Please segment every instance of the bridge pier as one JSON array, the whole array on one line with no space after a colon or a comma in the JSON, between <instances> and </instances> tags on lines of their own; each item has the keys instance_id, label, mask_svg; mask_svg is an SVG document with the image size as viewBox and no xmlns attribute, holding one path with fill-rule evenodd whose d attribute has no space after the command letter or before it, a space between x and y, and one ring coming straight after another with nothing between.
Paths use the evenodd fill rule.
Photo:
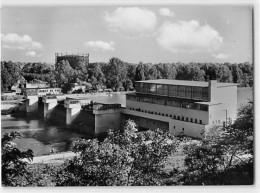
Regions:
<instances>
[{"instance_id":1,"label":"bridge pier","mask_svg":"<svg viewBox=\"0 0 260 193\"><path fill-rule=\"evenodd\" d=\"M54 109L57 105L58 104L57 99L54 95L54 97L45 97L47 96L43 97L44 108L43 112L44 110L43 114L44 118L49 118L49 117Z\"/></svg>"},{"instance_id":2,"label":"bridge pier","mask_svg":"<svg viewBox=\"0 0 260 193\"><path fill-rule=\"evenodd\" d=\"M26 113L29 115L37 114L38 112L38 97L37 95L35 96L27 96L26 103Z\"/></svg>"}]
</instances>

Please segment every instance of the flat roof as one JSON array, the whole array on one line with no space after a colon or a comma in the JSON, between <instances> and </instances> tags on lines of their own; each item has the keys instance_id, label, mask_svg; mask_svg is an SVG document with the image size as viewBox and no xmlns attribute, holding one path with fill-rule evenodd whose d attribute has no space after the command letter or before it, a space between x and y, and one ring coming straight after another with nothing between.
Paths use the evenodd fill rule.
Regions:
<instances>
[{"instance_id":1,"label":"flat roof","mask_svg":"<svg viewBox=\"0 0 260 193\"><path fill-rule=\"evenodd\" d=\"M193 103L199 104L208 105L209 106L223 104L219 102L195 102Z\"/></svg>"},{"instance_id":2,"label":"flat roof","mask_svg":"<svg viewBox=\"0 0 260 193\"><path fill-rule=\"evenodd\" d=\"M154 80L149 80L137 81L135 82L146 83L163 84L171 85L175 85L190 86L207 87L209 86L209 82L201 81L195 81L179 80L163 79L158 79ZM231 83L217 83L217 87L228 86L237 86L237 84Z\"/></svg>"}]
</instances>

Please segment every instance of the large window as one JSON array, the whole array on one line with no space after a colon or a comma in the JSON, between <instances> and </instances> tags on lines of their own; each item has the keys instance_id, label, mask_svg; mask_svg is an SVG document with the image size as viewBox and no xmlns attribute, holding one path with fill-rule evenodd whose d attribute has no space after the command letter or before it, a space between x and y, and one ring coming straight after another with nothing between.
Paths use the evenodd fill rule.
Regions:
<instances>
[{"instance_id":1,"label":"large window","mask_svg":"<svg viewBox=\"0 0 260 193\"><path fill-rule=\"evenodd\" d=\"M193 87L193 99L202 99L202 88L200 87Z\"/></svg>"},{"instance_id":2,"label":"large window","mask_svg":"<svg viewBox=\"0 0 260 193\"><path fill-rule=\"evenodd\" d=\"M155 94L156 94L156 84L150 84L150 93Z\"/></svg>"},{"instance_id":3,"label":"large window","mask_svg":"<svg viewBox=\"0 0 260 193\"><path fill-rule=\"evenodd\" d=\"M177 96L177 86L175 85L170 85L169 88L169 95L170 97L173 96L171 97Z\"/></svg>"},{"instance_id":4,"label":"large window","mask_svg":"<svg viewBox=\"0 0 260 193\"><path fill-rule=\"evenodd\" d=\"M136 92L141 92L140 83L135 82L137 83L135 83L135 88Z\"/></svg>"},{"instance_id":5,"label":"large window","mask_svg":"<svg viewBox=\"0 0 260 193\"><path fill-rule=\"evenodd\" d=\"M178 97L179 97L183 98L185 95L185 87L183 86L178 86L177 89Z\"/></svg>"},{"instance_id":6,"label":"large window","mask_svg":"<svg viewBox=\"0 0 260 193\"><path fill-rule=\"evenodd\" d=\"M157 94L162 95L163 95L163 85L159 84L157 84Z\"/></svg>"},{"instance_id":7,"label":"large window","mask_svg":"<svg viewBox=\"0 0 260 193\"><path fill-rule=\"evenodd\" d=\"M203 88L202 89L202 96L203 100L208 100L208 89L209 88L205 87Z\"/></svg>"},{"instance_id":8,"label":"large window","mask_svg":"<svg viewBox=\"0 0 260 193\"><path fill-rule=\"evenodd\" d=\"M143 92L146 93L148 92L147 87L148 85L145 83L143 83Z\"/></svg>"},{"instance_id":9,"label":"large window","mask_svg":"<svg viewBox=\"0 0 260 193\"><path fill-rule=\"evenodd\" d=\"M191 96L191 87L190 86L186 86L185 89L185 98L189 98L190 100Z\"/></svg>"},{"instance_id":10,"label":"large window","mask_svg":"<svg viewBox=\"0 0 260 193\"><path fill-rule=\"evenodd\" d=\"M168 85L163 85L163 95L167 95L168 97Z\"/></svg>"}]
</instances>

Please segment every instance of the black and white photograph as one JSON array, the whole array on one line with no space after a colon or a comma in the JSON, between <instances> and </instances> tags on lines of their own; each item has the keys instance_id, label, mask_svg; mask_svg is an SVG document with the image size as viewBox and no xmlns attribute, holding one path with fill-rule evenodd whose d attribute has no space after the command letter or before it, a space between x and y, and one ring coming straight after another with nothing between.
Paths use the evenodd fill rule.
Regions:
<instances>
[{"instance_id":1,"label":"black and white photograph","mask_svg":"<svg viewBox=\"0 0 260 193\"><path fill-rule=\"evenodd\" d=\"M99 1L67 0L61 1L3 0L1 6L1 173L1 188L16 187L62 187L83 187L86 191L88 186L171 186L178 187L239 186L251 188L256 186L256 165L255 156L256 146L255 125L256 81L259 58L256 49L258 45L258 9L256 1L215 1L211 2L150 1Z\"/></svg>"}]
</instances>

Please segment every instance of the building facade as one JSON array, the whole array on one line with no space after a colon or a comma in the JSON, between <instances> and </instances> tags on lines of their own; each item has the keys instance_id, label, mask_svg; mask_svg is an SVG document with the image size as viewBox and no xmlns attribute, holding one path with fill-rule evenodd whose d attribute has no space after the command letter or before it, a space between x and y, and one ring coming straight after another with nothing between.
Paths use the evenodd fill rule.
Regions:
<instances>
[{"instance_id":1,"label":"building facade","mask_svg":"<svg viewBox=\"0 0 260 193\"><path fill-rule=\"evenodd\" d=\"M229 83L219 83L214 80L207 82L194 81L172 80L161 79L155 80L139 81L135 82L136 93L126 94L126 108L121 111L127 119L129 118L134 120L139 127L147 129L152 129L161 128L175 134L181 134L197 138L203 138L207 130L215 126L226 124L228 122L232 122L236 119L237 111L237 84Z\"/></svg>"}]
</instances>

